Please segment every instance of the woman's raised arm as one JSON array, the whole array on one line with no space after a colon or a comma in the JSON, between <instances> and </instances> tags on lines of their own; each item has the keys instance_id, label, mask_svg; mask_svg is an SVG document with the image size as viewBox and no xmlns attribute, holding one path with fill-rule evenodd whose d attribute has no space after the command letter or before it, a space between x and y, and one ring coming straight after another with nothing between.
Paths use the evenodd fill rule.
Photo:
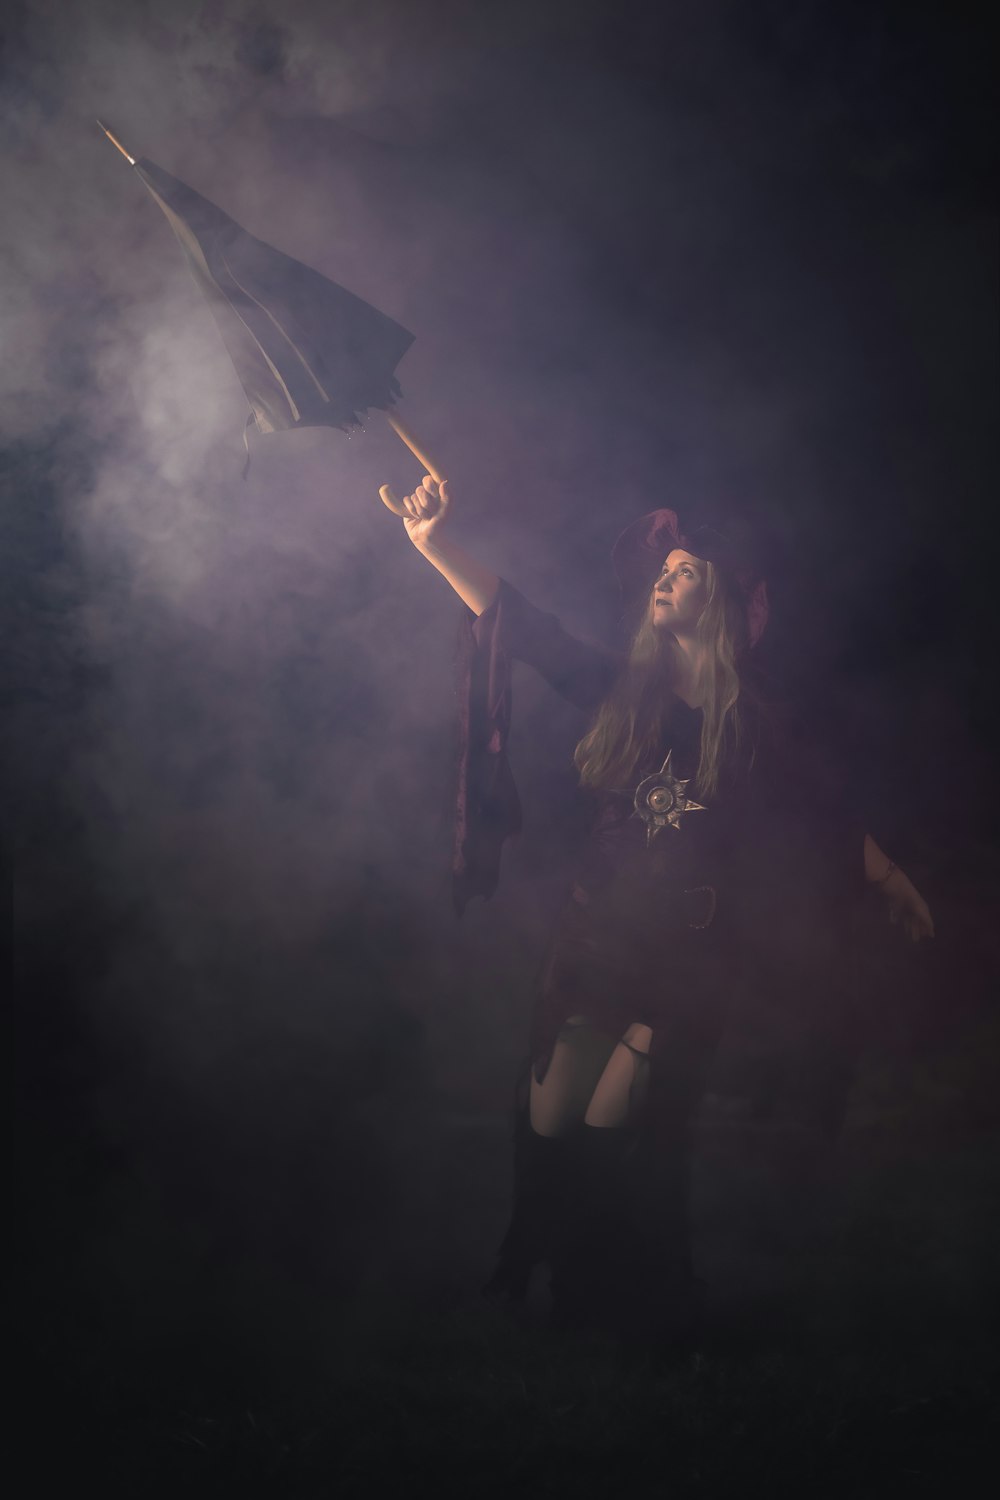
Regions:
<instances>
[{"instance_id":1,"label":"woman's raised arm","mask_svg":"<svg viewBox=\"0 0 1000 1500\"><path fill-rule=\"evenodd\" d=\"M405 510L404 525L412 544L442 575L473 613L479 617L493 602L499 589L499 577L470 556L443 533L451 502L447 480L439 484L429 475L425 475L421 484L413 494L405 496L401 503Z\"/></svg>"}]
</instances>

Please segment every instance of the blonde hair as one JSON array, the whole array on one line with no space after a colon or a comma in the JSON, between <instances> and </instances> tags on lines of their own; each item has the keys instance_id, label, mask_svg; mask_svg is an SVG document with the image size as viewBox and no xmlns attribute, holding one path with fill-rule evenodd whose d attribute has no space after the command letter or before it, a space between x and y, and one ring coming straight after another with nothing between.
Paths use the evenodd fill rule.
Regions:
<instances>
[{"instance_id":1,"label":"blonde hair","mask_svg":"<svg viewBox=\"0 0 1000 1500\"><path fill-rule=\"evenodd\" d=\"M593 723L576 747L574 759L583 786L597 788L621 787L637 768L644 768L660 751L665 717L676 696L671 679L673 658L663 634L653 626L649 595L643 602L642 616L633 635L625 664L609 694L599 708ZM747 636L745 609L733 585L710 562L706 564L707 601L695 629L701 663L697 683L703 714L699 760L694 791L708 801L716 794L725 757L740 745L741 730L738 706L741 684L736 662Z\"/></svg>"}]
</instances>

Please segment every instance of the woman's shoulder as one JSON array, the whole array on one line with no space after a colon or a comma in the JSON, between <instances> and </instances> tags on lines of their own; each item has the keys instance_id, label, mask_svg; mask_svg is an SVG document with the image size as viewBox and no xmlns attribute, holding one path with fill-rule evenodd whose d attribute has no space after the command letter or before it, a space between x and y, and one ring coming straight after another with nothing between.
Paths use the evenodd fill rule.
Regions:
<instances>
[{"instance_id":1,"label":"woman's shoulder","mask_svg":"<svg viewBox=\"0 0 1000 1500\"><path fill-rule=\"evenodd\" d=\"M792 697L786 688L771 674L757 664L741 667L740 678L739 709L744 720L755 725L762 731L774 733L787 732L792 730L799 716Z\"/></svg>"},{"instance_id":2,"label":"woman's shoulder","mask_svg":"<svg viewBox=\"0 0 1000 1500\"><path fill-rule=\"evenodd\" d=\"M758 670L747 682L745 695L741 687L741 739L748 748L752 747L751 769L758 784L782 789L782 794L790 800L797 795L815 803L817 798L838 795L842 774L838 750L826 732L817 725L814 705L788 690L765 673Z\"/></svg>"},{"instance_id":3,"label":"woman's shoulder","mask_svg":"<svg viewBox=\"0 0 1000 1500\"><path fill-rule=\"evenodd\" d=\"M738 757L746 772L758 780L779 768L794 752L794 747L801 734L801 719L787 690L764 670L756 666L740 672L740 691L737 706L737 735Z\"/></svg>"}]
</instances>

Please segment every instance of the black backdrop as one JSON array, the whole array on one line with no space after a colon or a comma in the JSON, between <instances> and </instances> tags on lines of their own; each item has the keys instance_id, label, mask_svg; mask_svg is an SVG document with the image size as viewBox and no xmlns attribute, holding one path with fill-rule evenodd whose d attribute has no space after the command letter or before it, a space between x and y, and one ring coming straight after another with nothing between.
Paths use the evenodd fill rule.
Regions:
<instances>
[{"instance_id":1,"label":"black backdrop","mask_svg":"<svg viewBox=\"0 0 1000 1500\"><path fill-rule=\"evenodd\" d=\"M621 526L652 504L734 503L771 528L773 619L761 655L848 770L876 837L915 877L939 922L933 949L911 955L873 924L853 1063L868 1058L920 1153L957 1130L956 1162L975 1157L995 1122L995 613L996 225L987 47L971 9L930 16L904 6L460 6L333 8L178 7L176 20L97 6L86 29L59 31L41 6L14 6L5 57L12 352L5 383L6 778L15 902L19 1307L29 1358L48 1380L85 1383L155 1347L271 1351L321 1307L372 1306L388 1287L450 1303L471 1293L502 1228L507 1181L505 1112L524 1041L528 987L560 880L574 717L521 672L512 754L528 816L496 899L455 925L447 895L453 604L373 500L378 483L417 477L374 418L365 435L297 434L256 445L248 483L239 483L240 398L161 223L87 123L93 113L279 247L329 272L415 329L418 344L400 369L408 408L454 476L458 533L472 549L580 629L614 629L608 550ZM987 1296L976 1186L946 1211L971 1226L940 1262L936 1287ZM719 1088L762 1088L748 1043Z\"/></svg>"}]
</instances>

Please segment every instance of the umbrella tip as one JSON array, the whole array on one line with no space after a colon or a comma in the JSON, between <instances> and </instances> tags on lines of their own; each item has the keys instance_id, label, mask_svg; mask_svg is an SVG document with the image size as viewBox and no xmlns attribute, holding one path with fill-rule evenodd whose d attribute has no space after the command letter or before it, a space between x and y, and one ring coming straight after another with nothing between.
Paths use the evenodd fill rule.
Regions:
<instances>
[{"instance_id":1,"label":"umbrella tip","mask_svg":"<svg viewBox=\"0 0 1000 1500\"><path fill-rule=\"evenodd\" d=\"M126 158L131 165L135 166L135 160L108 127L98 118L96 122L100 128L112 143Z\"/></svg>"}]
</instances>

